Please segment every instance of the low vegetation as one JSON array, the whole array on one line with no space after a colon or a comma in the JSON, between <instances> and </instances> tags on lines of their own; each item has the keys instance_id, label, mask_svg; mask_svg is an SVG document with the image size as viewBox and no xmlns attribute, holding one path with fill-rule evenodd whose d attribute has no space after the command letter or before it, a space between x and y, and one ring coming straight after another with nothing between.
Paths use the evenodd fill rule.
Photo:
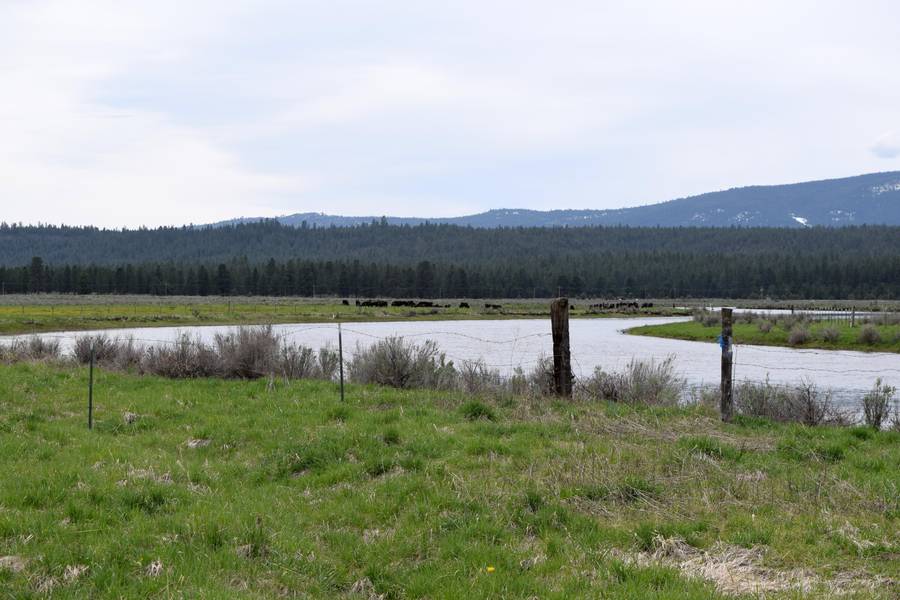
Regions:
<instances>
[{"instance_id":1,"label":"low vegetation","mask_svg":"<svg viewBox=\"0 0 900 600\"><path fill-rule=\"evenodd\" d=\"M763 315L750 312L737 315L733 326L733 336L736 343L758 345L889 352L900 352L900 314L883 314L857 317L854 327L846 317L839 320L815 320L803 314ZM633 334L699 341L716 341L721 331L721 318L718 311L695 311L694 320L633 328L628 331Z\"/></svg>"},{"instance_id":2,"label":"low vegetation","mask_svg":"<svg viewBox=\"0 0 900 600\"><path fill-rule=\"evenodd\" d=\"M70 354L63 353L59 343L34 336L0 346L0 362L11 363L40 361L61 364L87 364L92 360L102 368L143 375L155 375L175 379L217 378L230 379L267 378L270 386L277 380L318 379L334 382L340 370L340 355L331 347L315 350L289 341L274 332L271 326L240 328L229 334L217 334L211 344L183 335L171 343L143 346L130 339L113 339L103 334L78 336ZM401 337L388 337L346 353L344 371L347 382L373 384L396 388L453 391L498 398L549 397L554 395L552 359L542 357L528 374L519 367L506 377L480 360L457 363L448 360L435 342L427 340L420 344ZM742 415L810 425L854 425L862 418L866 424L881 428L891 417L894 389L878 379L870 392L861 397L859 407L836 408L829 390L821 390L809 379L789 386L747 381L739 383L735 392L735 410ZM591 376L574 380L573 393L579 400L613 402L631 406L673 407L698 404L717 407L717 391L709 387L689 388L685 379L675 372L673 356L659 362L632 359L623 371L609 372L598 367ZM900 423L900 403L896 404L895 424Z\"/></svg>"},{"instance_id":3,"label":"low vegetation","mask_svg":"<svg viewBox=\"0 0 900 600\"><path fill-rule=\"evenodd\" d=\"M208 325L253 325L283 323L348 322L468 319L512 319L549 317L548 301L504 300L437 301L438 307L380 306L357 306L351 296L345 305L340 298L315 299L293 298L229 297L80 296L74 295L38 295L0 296L0 335L29 334L56 331L75 331L120 328ZM570 308L573 317L590 317L656 315L685 315L688 311L657 303L643 308L623 307L602 309L585 302L574 302Z\"/></svg>"},{"instance_id":4,"label":"low vegetation","mask_svg":"<svg viewBox=\"0 0 900 600\"><path fill-rule=\"evenodd\" d=\"M763 590L768 598L896 598L900 576L900 433L866 427L807 426L747 415L726 426L704 406L652 406L578 398L568 401L539 397L350 385L342 403L335 382L319 380L169 379L100 368L96 372L94 430L86 429L86 368L45 361L0 365L0 595L8 598L75 597L554 598L755 598ZM665 376L664 364L649 370Z\"/></svg>"}]
</instances>

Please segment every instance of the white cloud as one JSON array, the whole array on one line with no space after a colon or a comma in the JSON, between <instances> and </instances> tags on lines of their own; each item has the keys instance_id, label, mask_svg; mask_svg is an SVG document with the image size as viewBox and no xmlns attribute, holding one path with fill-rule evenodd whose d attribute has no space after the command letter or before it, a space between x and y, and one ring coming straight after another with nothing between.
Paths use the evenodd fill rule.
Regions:
<instances>
[{"instance_id":1,"label":"white cloud","mask_svg":"<svg viewBox=\"0 0 900 600\"><path fill-rule=\"evenodd\" d=\"M187 27L171 27L174 3L157 3L152 10L122 9L120 4L108 2L83 3L50 2L13 5L5 10L8 37L0 45L0 75L9 93L0 96L0 196L3 206L0 219L94 224L111 226L200 222L242 214L273 214L273 198L302 192L309 184L302 176L261 174L244 166L238 156L217 144L212 136L198 128L178 124L164 114L141 107L127 108L106 105L95 98L97 87L112 78L153 62L177 63L209 26L207 21L190 19Z\"/></svg>"},{"instance_id":2,"label":"white cloud","mask_svg":"<svg viewBox=\"0 0 900 600\"><path fill-rule=\"evenodd\" d=\"M900 133L896 132L889 132L879 137L871 148L872 153L880 158L891 159L900 156Z\"/></svg>"},{"instance_id":3,"label":"white cloud","mask_svg":"<svg viewBox=\"0 0 900 600\"><path fill-rule=\"evenodd\" d=\"M576 1L557 6L525 2L398 2L389 4L339 0L325 4L282 0L218 0L137 2L42 0L0 4L0 220L92 223L112 226L209 221L233 216L308 211L445 215L504 206L539 208L623 206L745 184L785 182L883 170L883 159L900 155L897 136L886 135L872 148L871 135L896 119L900 83L889 77L900 43L892 28L900 13L893 3L873 0L863 12L836 1L759 2L745 7L700 0L633 5Z\"/></svg>"}]
</instances>

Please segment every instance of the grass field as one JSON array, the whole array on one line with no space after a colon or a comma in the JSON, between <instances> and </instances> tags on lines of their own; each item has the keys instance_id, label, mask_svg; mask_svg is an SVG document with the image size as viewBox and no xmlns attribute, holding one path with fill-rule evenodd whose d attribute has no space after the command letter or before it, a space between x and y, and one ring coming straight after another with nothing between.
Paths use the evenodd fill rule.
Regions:
<instances>
[{"instance_id":1,"label":"grass field","mask_svg":"<svg viewBox=\"0 0 900 600\"><path fill-rule=\"evenodd\" d=\"M351 386L343 404L333 383L160 379L102 372L97 375L95 430L85 427L86 372L74 367L25 364L0 367L0 597L229 598L233 597L374 598L751 598L750 589L773 589L772 598L819 598L836 589L850 598L897 598L900 562L900 433L866 429L810 428L750 421L724 426L708 409L632 409L619 405L519 399L475 399L456 394Z\"/></svg>"},{"instance_id":2,"label":"grass field","mask_svg":"<svg viewBox=\"0 0 900 600\"><path fill-rule=\"evenodd\" d=\"M880 341L875 343L865 343L859 339L862 327L859 323L854 328L845 322L829 322L815 323L808 326L810 339L804 343L790 344L789 339L791 331L779 325L766 332L761 331L756 323L736 322L733 326L733 338L736 343L744 344L844 350L891 352L900 352L900 325L874 325L880 336ZM639 327L628 330L631 334L710 342L716 342L721 332L720 326L708 326L696 321L683 322ZM828 327L836 330L838 337L832 341L823 340L822 331Z\"/></svg>"},{"instance_id":3,"label":"grass field","mask_svg":"<svg viewBox=\"0 0 900 600\"><path fill-rule=\"evenodd\" d=\"M105 296L84 297L74 296L19 296L0 298L0 335L117 328L204 325L247 325L273 323L342 322L420 320L549 318L549 301L484 301L468 300L469 308L459 308L459 300L440 301L451 308L357 307L352 300L347 307L338 300L243 298L235 299L187 297L169 298ZM622 316L623 313L590 311L588 304L575 302L571 314L575 317L599 317ZM683 310L674 310L662 305L626 316L688 314ZM485 303L501 304L502 309L485 308Z\"/></svg>"}]
</instances>

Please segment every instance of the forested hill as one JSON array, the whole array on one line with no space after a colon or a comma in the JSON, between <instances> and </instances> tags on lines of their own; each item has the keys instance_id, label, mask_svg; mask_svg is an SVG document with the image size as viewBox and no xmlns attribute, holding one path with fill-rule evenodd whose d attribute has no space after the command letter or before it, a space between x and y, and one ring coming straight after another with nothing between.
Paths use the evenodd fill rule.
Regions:
<instances>
[{"instance_id":1,"label":"forested hill","mask_svg":"<svg viewBox=\"0 0 900 600\"><path fill-rule=\"evenodd\" d=\"M533 228L488 230L444 225L398 226L377 223L351 228L290 228L271 221L219 228L171 228L118 231L76 228L0 226L0 289L6 292L317 295L409 297L547 297L561 291L568 295L658 297L900 298L900 228L879 226L793 230L773 228Z\"/></svg>"},{"instance_id":2,"label":"forested hill","mask_svg":"<svg viewBox=\"0 0 900 600\"><path fill-rule=\"evenodd\" d=\"M427 222L486 228L509 227L578 227L603 225L728 227L735 226L803 228L818 225L835 227L866 224L900 225L900 172L894 171L843 178L781 185L751 186L712 192L650 205L611 210L571 209L543 211L520 209L498 209L466 216L431 219L408 217L385 217L388 224L415 225ZM373 221L373 217L340 216L317 213L299 213L276 218L283 224L295 226L308 225L349 227ZM217 225L256 221L261 219L238 219Z\"/></svg>"},{"instance_id":3,"label":"forested hill","mask_svg":"<svg viewBox=\"0 0 900 600\"><path fill-rule=\"evenodd\" d=\"M0 225L0 265L23 265L36 255L51 264L113 264L164 261L186 262L226 262L241 256L252 262L274 259L358 260L402 264L423 261L488 264L509 260L523 261L607 253L666 252L707 255L752 254L871 256L900 256L900 227L868 226L836 229L820 228L793 230L774 228L640 228L616 227L570 228L507 228L491 230L444 225L394 226L377 222L351 228L292 228L270 221L225 227L196 229L188 227L129 230L102 230L94 228L46 227Z\"/></svg>"}]
</instances>

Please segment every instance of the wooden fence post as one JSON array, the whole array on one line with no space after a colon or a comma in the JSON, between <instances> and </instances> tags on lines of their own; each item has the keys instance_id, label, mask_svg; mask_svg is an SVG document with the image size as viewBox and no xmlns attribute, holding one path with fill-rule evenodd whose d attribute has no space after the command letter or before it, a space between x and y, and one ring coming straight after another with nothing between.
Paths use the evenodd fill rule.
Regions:
<instances>
[{"instance_id":1,"label":"wooden fence post","mask_svg":"<svg viewBox=\"0 0 900 600\"><path fill-rule=\"evenodd\" d=\"M89 371L88 396L88 428L92 430L93 424L93 391L94 375L95 353L95 340L92 340L90 348Z\"/></svg>"},{"instance_id":2,"label":"wooden fence post","mask_svg":"<svg viewBox=\"0 0 900 600\"><path fill-rule=\"evenodd\" d=\"M727 422L731 422L733 415L733 397L732 364L733 360L732 337L732 308L721 308L722 333L719 340L722 351L721 358L721 397L720 408L722 421Z\"/></svg>"},{"instance_id":3,"label":"wooden fence post","mask_svg":"<svg viewBox=\"0 0 900 600\"><path fill-rule=\"evenodd\" d=\"M342 334L341 323L338 323L338 334L339 356L340 389L340 394L341 402L344 402L345 398L344 385L344 368L343 353Z\"/></svg>"},{"instance_id":4,"label":"wooden fence post","mask_svg":"<svg viewBox=\"0 0 900 600\"><path fill-rule=\"evenodd\" d=\"M553 348L554 370L554 392L561 396L572 397L572 381L571 360L569 340L569 306L567 298L556 298L551 304L551 317Z\"/></svg>"}]
</instances>

